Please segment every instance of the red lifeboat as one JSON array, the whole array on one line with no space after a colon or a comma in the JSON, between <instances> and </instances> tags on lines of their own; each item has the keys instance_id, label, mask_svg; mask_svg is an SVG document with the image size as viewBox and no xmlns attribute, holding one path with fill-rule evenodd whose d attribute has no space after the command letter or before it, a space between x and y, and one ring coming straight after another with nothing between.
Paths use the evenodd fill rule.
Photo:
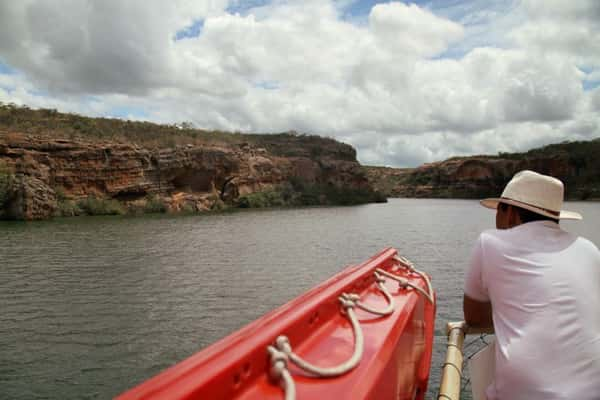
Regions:
<instances>
[{"instance_id":1,"label":"red lifeboat","mask_svg":"<svg viewBox=\"0 0 600 400\"><path fill-rule=\"evenodd\" d=\"M348 399L424 399L428 381L434 333L435 302L428 276L414 269L408 260L398 257L396 250L388 248L359 265L349 267L310 291L269 313L236 332L119 396L119 400L142 399L262 399L323 399L327 398Z\"/></svg>"}]
</instances>

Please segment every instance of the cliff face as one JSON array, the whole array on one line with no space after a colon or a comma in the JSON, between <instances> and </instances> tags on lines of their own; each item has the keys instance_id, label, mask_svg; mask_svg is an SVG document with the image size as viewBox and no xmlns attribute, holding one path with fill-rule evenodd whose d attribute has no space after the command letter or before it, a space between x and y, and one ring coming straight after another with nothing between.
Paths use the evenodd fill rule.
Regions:
<instances>
[{"instance_id":1,"label":"cliff face","mask_svg":"<svg viewBox=\"0 0 600 400\"><path fill-rule=\"evenodd\" d=\"M240 196L272 189L295 178L308 185L319 185L373 193L372 188L356 159L354 151L350 146L327 139L289 135L281 135L268 138L263 145L258 141L223 144L190 144L164 148L152 148L133 143L120 143L98 140L72 139L43 135L9 132L0 130L0 178L0 192L4 191L0 208L4 218L27 219L44 219L56 214L65 205L88 199L107 199L127 208L143 208L150 202L158 200L169 211L204 211L227 204L235 205ZM10 184L2 186L10 176Z\"/></svg>"},{"instance_id":2,"label":"cliff face","mask_svg":"<svg viewBox=\"0 0 600 400\"><path fill-rule=\"evenodd\" d=\"M426 164L414 169L400 169L376 167L366 167L369 178L376 188L391 197L442 198L480 198L500 195L504 187L516 172L527 169L559 178L565 183L566 198L571 200L600 199L600 160L597 156L600 152L600 138L587 142L578 142L555 144L523 153L501 154L497 156L482 156L454 158L440 162Z\"/></svg>"}]
</instances>

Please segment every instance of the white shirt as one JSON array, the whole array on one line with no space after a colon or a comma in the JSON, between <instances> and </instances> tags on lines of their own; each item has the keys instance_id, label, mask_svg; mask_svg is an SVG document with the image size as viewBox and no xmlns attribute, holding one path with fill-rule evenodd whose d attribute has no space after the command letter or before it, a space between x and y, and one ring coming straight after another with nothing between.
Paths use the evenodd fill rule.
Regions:
<instances>
[{"instance_id":1,"label":"white shirt","mask_svg":"<svg viewBox=\"0 0 600 400\"><path fill-rule=\"evenodd\" d=\"M593 243L562 230L558 224L550 221L536 221L505 230L487 230L481 234L475 246L465 282L465 294L472 299L484 302L490 301L493 309L493 319L496 337L496 367L495 382L487 390L487 398L505 400L600 399L600 253Z\"/></svg>"}]
</instances>

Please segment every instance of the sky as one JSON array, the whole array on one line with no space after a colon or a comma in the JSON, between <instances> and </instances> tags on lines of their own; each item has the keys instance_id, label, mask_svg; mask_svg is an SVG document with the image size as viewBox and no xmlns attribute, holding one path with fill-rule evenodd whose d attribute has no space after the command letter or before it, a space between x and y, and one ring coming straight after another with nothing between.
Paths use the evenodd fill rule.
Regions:
<instances>
[{"instance_id":1,"label":"sky","mask_svg":"<svg viewBox=\"0 0 600 400\"><path fill-rule=\"evenodd\" d=\"M245 132L272 133L290 131L328 136L353 145L362 164L410 167L455 156L527 150L544 144L600 137L600 0L426 0L411 2L364 0L105 0L22 0L0 2L0 101L87 115L170 123L192 122L198 128Z\"/></svg>"}]
</instances>

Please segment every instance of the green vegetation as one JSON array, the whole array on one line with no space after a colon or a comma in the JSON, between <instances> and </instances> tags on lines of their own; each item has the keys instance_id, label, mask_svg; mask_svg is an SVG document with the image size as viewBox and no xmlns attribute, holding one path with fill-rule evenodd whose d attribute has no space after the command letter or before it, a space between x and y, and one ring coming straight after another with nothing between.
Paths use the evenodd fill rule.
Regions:
<instances>
[{"instance_id":1,"label":"green vegetation","mask_svg":"<svg viewBox=\"0 0 600 400\"><path fill-rule=\"evenodd\" d=\"M146 202L144 208L144 213L164 213L167 211L167 207L164 201L158 196L147 195Z\"/></svg>"},{"instance_id":2,"label":"green vegetation","mask_svg":"<svg viewBox=\"0 0 600 400\"><path fill-rule=\"evenodd\" d=\"M129 142L143 144L148 146L171 147L178 144L224 142L242 142L241 134L228 133L215 130L211 131L194 129L192 124L187 122L177 125L163 125L140 121L135 121L105 118L92 118L70 113L61 113L53 109L31 109L26 106L20 106L0 103L0 128L26 133L74 138L84 138L90 140L109 140L119 142Z\"/></svg>"},{"instance_id":3,"label":"green vegetation","mask_svg":"<svg viewBox=\"0 0 600 400\"><path fill-rule=\"evenodd\" d=\"M369 189L363 189L361 190L341 188L332 185L307 183L298 179L293 179L290 183L280 185L271 190L253 193L239 198L239 207L244 208L254 208L277 207L300 206L335 205L352 205L363 204L373 202L386 202L387 198L379 192L375 192Z\"/></svg>"},{"instance_id":4,"label":"green vegetation","mask_svg":"<svg viewBox=\"0 0 600 400\"><path fill-rule=\"evenodd\" d=\"M573 158L584 158L590 155L590 152L594 150L600 150L600 138L587 141L564 141L560 143L552 144L537 148L532 149L526 152L520 153L512 153L500 152L497 157L520 160L535 157L549 157L565 155L567 154Z\"/></svg>"},{"instance_id":5,"label":"green vegetation","mask_svg":"<svg viewBox=\"0 0 600 400\"><path fill-rule=\"evenodd\" d=\"M64 217L69 217L81 215L86 214L79 206L75 201L65 199L63 200L58 200L57 204L57 208L55 212L55 216Z\"/></svg>"},{"instance_id":6,"label":"green vegetation","mask_svg":"<svg viewBox=\"0 0 600 400\"><path fill-rule=\"evenodd\" d=\"M119 201L112 199L99 198L94 196L89 196L86 198L78 201L76 205L84 214L89 215L122 215L126 213L126 209Z\"/></svg>"},{"instance_id":7,"label":"green vegetation","mask_svg":"<svg viewBox=\"0 0 600 400\"><path fill-rule=\"evenodd\" d=\"M265 148L272 154L280 156L304 156L314 158L326 153L333 155L340 159L355 160L356 155L354 149L333 139L293 132L274 134L247 134L226 132L218 130L197 129L189 122L167 125L141 121L136 121L107 118L93 118L71 113L61 113L54 109L31 109L26 106L0 103L0 131L15 131L24 133L65 138L105 141L140 144L151 148L156 147L161 148L192 144L196 145L207 144L232 144L243 145L248 143Z\"/></svg>"},{"instance_id":8,"label":"green vegetation","mask_svg":"<svg viewBox=\"0 0 600 400\"><path fill-rule=\"evenodd\" d=\"M282 194L282 190L278 188L279 189L252 193L244 196L240 196L238 200L238 206L241 208L256 208L279 207L285 206L287 205L292 205L284 200Z\"/></svg>"}]
</instances>

